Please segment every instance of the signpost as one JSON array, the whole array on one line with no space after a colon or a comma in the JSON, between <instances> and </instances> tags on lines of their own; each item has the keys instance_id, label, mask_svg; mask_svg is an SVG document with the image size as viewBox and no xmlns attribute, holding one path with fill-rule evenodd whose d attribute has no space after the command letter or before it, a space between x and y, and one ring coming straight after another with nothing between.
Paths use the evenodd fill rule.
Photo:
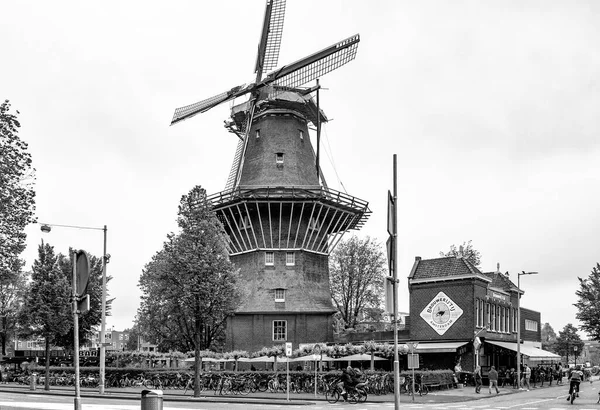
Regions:
<instances>
[{"instance_id":1,"label":"signpost","mask_svg":"<svg viewBox=\"0 0 600 410\"><path fill-rule=\"evenodd\" d=\"M417 363L416 364L416 368L419 368L418 363L419 365L418 358L418 354L415 355L415 351L418 345L418 342L408 342L407 344L411 353L409 357L413 357L413 361L414 360L414 356L416 356ZM415 375L414 371L415 367L412 367L412 401L414 402L415 381Z\"/></svg>"},{"instance_id":2,"label":"signpost","mask_svg":"<svg viewBox=\"0 0 600 410\"><path fill-rule=\"evenodd\" d=\"M400 379L399 364L398 341L398 292L397 251L397 209L396 205L397 197L397 157L395 153L393 156L393 196L388 190L388 198L387 229L389 237L386 243L390 276L386 278L386 308L389 313L391 308L393 313L394 351L394 365L393 369L394 389L394 409L399 410L400 404ZM391 296L390 293L390 287L387 282L391 282ZM388 300L392 297L392 303Z\"/></svg>"},{"instance_id":3,"label":"signpost","mask_svg":"<svg viewBox=\"0 0 600 410\"><path fill-rule=\"evenodd\" d=\"M290 342L286 342L285 346L286 352L286 356L288 360L286 360L286 383L287 401L290 401L289 392L290 377L289 376L289 358L291 357L292 353L292 343Z\"/></svg>"},{"instance_id":4,"label":"signpost","mask_svg":"<svg viewBox=\"0 0 600 410\"><path fill-rule=\"evenodd\" d=\"M314 385L315 385L314 393L315 397L317 397L317 393L318 377L317 372L320 361L321 352L321 348L319 344L316 344L313 349L313 353L315 361L315 381Z\"/></svg>"},{"instance_id":5,"label":"signpost","mask_svg":"<svg viewBox=\"0 0 600 410\"><path fill-rule=\"evenodd\" d=\"M74 410L81 410L80 383L79 360L79 308L80 296L79 291L84 292L87 288L87 284L89 277L89 260L86 252L82 250L73 251L72 255L73 259L72 292L72 306L74 325L73 339L74 341L74 350L75 384ZM89 308L89 295L86 296L88 310Z\"/></svg>"}]
</instances>

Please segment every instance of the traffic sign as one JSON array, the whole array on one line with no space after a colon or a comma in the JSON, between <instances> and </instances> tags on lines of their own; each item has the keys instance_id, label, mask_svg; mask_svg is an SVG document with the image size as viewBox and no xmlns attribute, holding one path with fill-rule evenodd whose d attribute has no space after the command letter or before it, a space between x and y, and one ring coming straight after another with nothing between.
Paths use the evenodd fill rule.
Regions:
<instances>
[{"instance_id":1,"label":"traffic sign","mask_svg":"<svg viewBox=\"0 0 600 410\"><path fill-rule=\"evenodd\" d=\"M290 342L286 342L285 347L286 351L286 355L287 357L291 357L292 353L292 343Z\"/></svg>"},{"instance_id":2,"label":"traffic sign","mask_svg":"<svg viewBox=\"0 0 600 410\"><path fill-rule=\"evenodd\" d=\"M88 254L83 250L78 250L76 253L76 261L77 287L77 296L81 297L87 293L88 282L89 278L89 270L90 266Z\"/></svg>"},{"instance_id":3,"label":"traffic sign","mask_svg":"<svg viewBox=\"0 0 600 410\"><path fill-rule=\"evenodd\" d=\"M408 368L411 369L418 369L419 367L419 354L409 354L408 357Z\"/></svg>"}]
</instances>

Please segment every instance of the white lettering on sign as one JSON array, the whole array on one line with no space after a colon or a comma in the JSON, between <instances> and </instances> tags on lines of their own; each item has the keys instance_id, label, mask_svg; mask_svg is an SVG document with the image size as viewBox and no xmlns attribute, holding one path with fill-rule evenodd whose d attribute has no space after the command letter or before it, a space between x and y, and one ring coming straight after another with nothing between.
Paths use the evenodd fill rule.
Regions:
<instances>
[{"instance_id":1,"label":"white lettering on sign","mask_svg":"<svg viewBox=\"0 0 600 410\"><path fill-rule=\"evenodd\" d=\"M506 300L506 296L495 292L492 292L492 297L495 298L499 299Z\"/></svg>"},{"instance_id":2,"label":"white lettering on sign","mask_svg":"<svg viewBox=\"0 0 600 410\"><path fill-rule=\"evenodd\" d=\"M439 335L443 335L463 314L463 310L451 299L443 292L439 292L423 310L420 315Z\"/></svg>"}]
</instances>

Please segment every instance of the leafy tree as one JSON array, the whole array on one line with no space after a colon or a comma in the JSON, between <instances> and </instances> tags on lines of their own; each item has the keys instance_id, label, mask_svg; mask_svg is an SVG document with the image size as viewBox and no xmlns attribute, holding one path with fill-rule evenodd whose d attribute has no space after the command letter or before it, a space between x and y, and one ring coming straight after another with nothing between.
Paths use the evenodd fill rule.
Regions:
<instances>
[{"instance_id":1,"label":"leafy tree","mask_svg":"<svg viewBox=\"0 0 600 410\"><path fill-rule=\"evenodd\" d=\"M29 337L40 337L45 339L46 375L45 390L49 390L49 379L50 347L55 341L57 335L64 334L68 331L72 316L70 303L71 295L71 286L60 270L57 257L52 246L42 243L38 248L38 257L34 262L32 269L31 279L23 305L19 315L19 321L23 327L22 334Z\"/></svg>"},{"instance_id":2,"label":"leafy tree","mask_svg":"<svg viewBox=\"0 0 600 410\"><path fill-rule=\"evenodd\" d=\"M575 292L579 300L574 305L578 310L576 317L581 323L581 328L594 340L600 340L600 264L596 263L587 279L579 278L580 289Z\"/></svg>"},{"instance_id":3,"label":"leafy tree","mask_svg":"<svg viewBox=\"0 0 600 410\"><path fill-rule=\"evenodd\" d=\"M541 329L542 349L552 351L554 351L554 346L556 343L557 337L555 331L549 323L545 323Z\"/></svg>"},{"instance_id":4,"label":"leafy tree","mask_svg":"<svg viewBox=\"0 0 600 410\"><path fill-rule=\"evenodd\" d=\"M124 330L124 332L129 332L129 338L125 345L125 351L137 351L139 348L139 344L143 338L142 334L141 334L139 325L138 325L137 320L132 327Z\"/></svg>"},{"instance_id":5,"label":"leafy tree","mask_svg":"<svg viewBox=\"0 0 600 410\"><path fill-rule=\"evenodd\" d=\"M139 324L143 330L147 340L156 342L161 350L195 351L195 397L200 395L200 351L212 347L219 335L222 335L227 318L233 314L239 300L236 284L237 273L229 259L226 247L227 237L221 224L215 215L203 204L204 190L199 185L181 198L177 220L180 230L178 234L170 233L162 248L145 267L140 278L139 285L142 292L141 303L138 313Z\"/></svg>"},{"instance_id":6,"label":"leafy tree","mask_svg":"<svg viewBox=\"0 0 600 410\"><path fill-rule=\"evenodd\" d=\"M87 291L90 296L90 310L79 315L79 346L91 340L91 337L101 325L102 275L102 259L93 255L88 253L90 265L89 274L88 287ZM73 320L69 320L69 330L65 333L60 333L56 335L56 344L70 350L74 350L73 342L74 331ZM57 263L60 270L68 282L72 283L72 268L73 270L72 258L59 253ZM110 316L113 299L107 297L106 304L106 317ZM107 274L107 294L108 292L108 285L113 277ZM73 249L69 249L70 255Z\"/></svg>"},{"instance_id":7,"label":"leafy tree","mask_svg":"<svg viewBox=\"0 0 600 410\"><path fill-rule=\"evenodd\" d=\"M584 344L577 332L578 329L569 323L560 331L556 341L555 348L556 353L562 356L566 356L566 362L569 363L569 355L574 354L574 347L577 346L578 354L576 355L580 355L583 350Z\"/></svg>"},{"instance_id":8,"label":"leafy tree","mask_svg":"<svg viewBox=\"0 0 600 410\"><path fill-rule=\"evenodd\" d=\"M14 335L16 331L17 315L18 309L22 302L22 298L24 294L24 289L26 285L27 276L23 269L23 261L18 258L12 258L12 267L0 276L0 334L1 354L6 356L6 349L7 343L10 339L10 335Z\"/></svg>"},{"instance_id":9,"label":"leafy tree","mask_svg":"<svg viewBox=\"0 0 600 410\"><path fill-rule=\"evenodd\" d=\"M24 263L19 256L25 248L26 235L24 229L30 223L35 221L34 213L35 207L35 193L33 189L34 173L31 156L27 151L27 144L19 138L18 133L20 125L16 115L10 112L11 103L7 100L0 104L0 337L2 348L2 354L6 354L6 343L10 332L14 331L18 291L24 282L24 274L22 270Z\"/></svg>"},{"instance_id":10,"label":"leafy tree","mask_svg":"<svg viewBox=\"0 0 600 410\"><path fill-rule=\"evenodd\" d=\"M330 257L330 287L333 301L341 315L346 328L355 328L358 323L359 315L367 308L380 308L382 303L382 295L387 263L380 244L368 237L361 239L355 235L346 241L341 242Z\"/></svg>"},{"instance_id":11,"label":"leafy tree","mask_svg":"<svg viewBox=\"0 0 600 410\"><path fill-rule=\"evenodd\" d=\"M456 245L451 245L449 251L445 253L440 251L440 256L450 257L449 256L461 257L466 259L477 268L480 268L481 262L481 255L479 251L474 248L470 240L467 242L465 242L457 248Z\"/></svg>"}]
</instances>

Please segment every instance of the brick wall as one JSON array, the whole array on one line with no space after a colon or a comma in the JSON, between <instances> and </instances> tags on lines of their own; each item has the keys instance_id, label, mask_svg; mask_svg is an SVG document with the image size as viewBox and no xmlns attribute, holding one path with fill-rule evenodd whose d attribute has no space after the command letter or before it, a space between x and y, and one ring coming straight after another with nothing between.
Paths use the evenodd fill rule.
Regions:
<instances>
[{"instance_id":1,"label":"brick wall","mask_svg":"<svg viewBox=\"0 0 600 410\"><path fill-rule=\"evenodd\" d=\"M521 328L520 330L521 334L521 338L525 341L530 341L541 342L541 316L540 312L535 311L521 307ZM535 331L527 330L525 324L526 326L526 320L530 320L537 323L537 330Z\"/></svg>"},{"instance_id":2,"label":"brick wall","mask_svg":"<svg viewBox=\"0 0 600 410\"><path fill-rule=\"evenodd\" d=\"M293 349L297 349L300 343L325 343L333 341L332 314L283 314L238 314L228 320L226 332L227 336L225 351L245 350L251 353L266 347L283 344L287 342L293 342ZM287 340L273 341L273 320L287 320Z\"/></svg>"},{"instance_id":3,"label":"brick wall","mask_svg":"<svg viewBox=\"0 0 600 410\"><path fill-rule=\"evenodd\" d=\"M244 160L244 166L239 185L285 186L319 185L314 164L315 160L309 137L306 121L288 111L286 114L268 115L263 116L253 123L250 131L247 149ZM276 164L275 153L284 153L284 164ZM260 137L256 139L256 130L259 130ZM300 137L300 130L303 134L303 138Z\"/></svg>"},{"instance_id":4,"label":"brick wall","mask_svg":"<svg viewBox=\"0 0 600 410\"><path fill-rule=\"evenodd\" d=\"M459 280L421 284L413 284L410 294L410 335L412 340L418 340L422 341L433 340L464 340L472 337L474 328L474 299L475 289L482 287L473 279L466 279L464 280ZM463 310L463 314L443 335L439 335L420 315L421 313L438 294L441 290L457 305Z\"/></svg>"}]
</instances>

